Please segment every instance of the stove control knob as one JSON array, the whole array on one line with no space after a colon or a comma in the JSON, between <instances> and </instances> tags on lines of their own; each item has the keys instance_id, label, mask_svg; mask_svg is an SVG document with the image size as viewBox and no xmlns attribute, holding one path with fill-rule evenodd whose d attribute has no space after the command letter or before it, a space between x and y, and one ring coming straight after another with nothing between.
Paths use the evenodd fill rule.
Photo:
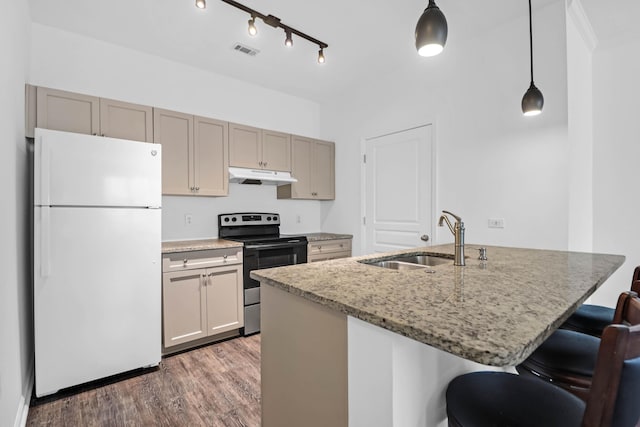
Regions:
<instances>
[{"instance_id":1,"label":"stove control knob","mask_svg":"<svg viewBox=\"0 0 640 427\"><path fill-rule=\"evenodd\" d=\"M266 218L267 221L271 221L272 218L270 216Z\"/></svg>"},{"instance_id":2,"label":"stove control knob","mask_svg":"<svg viewBox=\"0 0 640 427\"><path fill-rule=\"evenodd\" d=\"M231 220L227 217L225 217L224 220L224 222L228 222Z\"/></svg>"},{"instance_id":3,"label":"stove control knob","mask_svg":"<svg viewBox=\"0 0 640 427\"><path fill-rule=\"evenodd\" d=\"M275 215L273 218L274 221L277 221L278 219L277 215L276 217Z\"/></svg>"},{"instance_id":4,"label":"stove control knob","mask_svg":"<svg viewBox=\"0 0 640 427\"><path fill-rule=\"evenodd\" d=\"M237 220L236 216L235 218L234 216L232 219L233 222L236 222Z\"/></svg>"}]
</instances>

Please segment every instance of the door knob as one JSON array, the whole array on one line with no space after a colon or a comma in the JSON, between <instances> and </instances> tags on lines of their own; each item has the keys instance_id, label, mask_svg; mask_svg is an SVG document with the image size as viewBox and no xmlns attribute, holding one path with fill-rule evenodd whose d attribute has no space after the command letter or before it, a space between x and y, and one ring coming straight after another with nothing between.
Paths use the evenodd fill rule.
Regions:
<instances>
[{"instance_id":1,"label":"door knob","mask_svg":"<svg viewBox=\"0 0 640 427\"><path fill-rule=\"evenodd\" d=\"M426 242L429 241L429 236L425 234L420 237L421 240Z\"/></svg>"}]
</instances>

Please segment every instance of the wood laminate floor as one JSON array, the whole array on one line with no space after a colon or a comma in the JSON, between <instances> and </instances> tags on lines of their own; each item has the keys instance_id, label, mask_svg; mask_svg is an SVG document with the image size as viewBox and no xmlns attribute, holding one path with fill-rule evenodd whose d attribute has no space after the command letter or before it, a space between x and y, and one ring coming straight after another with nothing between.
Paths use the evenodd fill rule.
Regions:
<instances>
[{"instance_id":1,"label":"wood laminate floor","mask_svg":"<svg viewBox=\"0 0 640 427\"><path fill-rule=\"evenodd\" d=\"M233 339L164 358L159 367L121 376L60 392L55 395L32 400L26 426L193 426L260 427L261 404L260 377L260 334L251 336Z\"/></svg>"}]
</instances>

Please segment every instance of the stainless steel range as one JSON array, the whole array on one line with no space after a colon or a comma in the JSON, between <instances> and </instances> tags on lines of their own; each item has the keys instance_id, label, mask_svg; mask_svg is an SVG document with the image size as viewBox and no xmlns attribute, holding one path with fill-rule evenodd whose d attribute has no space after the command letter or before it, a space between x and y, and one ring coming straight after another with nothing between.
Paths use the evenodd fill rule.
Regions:
<instances>
[{"instance_id":1,"label":"stainless steel range","mask_svg":"<svg viewBox=\"0 0 640 427\"><path fill-rule=\"evenodd\" d=\"M219 214L218 219L219 238L244 242L243 259L244 309L244 318L245 326L241 332L244 336L260 332L260 283L250 278L250 272L253 270L297 264L307 263L307 240L305 236L281 236L279 231L280 225L280 215L273 213L235 213L231 214Z\"/></svg>"}]
</instances>

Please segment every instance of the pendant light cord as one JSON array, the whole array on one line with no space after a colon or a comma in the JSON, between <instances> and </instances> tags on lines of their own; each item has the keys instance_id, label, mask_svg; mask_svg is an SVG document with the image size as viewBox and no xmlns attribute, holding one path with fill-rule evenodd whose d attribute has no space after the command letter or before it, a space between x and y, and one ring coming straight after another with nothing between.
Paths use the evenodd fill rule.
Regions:
<instances>
[{"instance_id":1,"label":"pendant light cord","mask_svg":"<svg viewBox=\"0 0 640 427\"><path fill-rule=\"evenodd\" d=\"M531 84L533 84L533 55L532 34L532 15L531 0L529 0L529 21L530 51L530 68L531 80Z\"/></svg>"}]
</instances>

